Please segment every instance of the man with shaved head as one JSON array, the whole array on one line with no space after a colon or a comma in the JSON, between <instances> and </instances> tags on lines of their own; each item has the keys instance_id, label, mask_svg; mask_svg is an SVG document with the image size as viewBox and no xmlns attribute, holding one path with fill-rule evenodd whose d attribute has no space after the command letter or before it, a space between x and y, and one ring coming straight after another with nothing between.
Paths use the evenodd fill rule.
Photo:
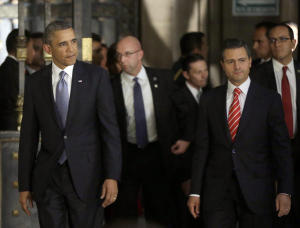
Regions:
<instances>
[{"instance_id":1,"label":"man with shaved head","mask_svg":"<svg viewBox=\"0 0 300 228\"><path fill-rule=\"evenodd\" d=\"M140 192L142 195L142 200L145 211L145 217L147 221L152 221L164 225L168 224L168 214L170 210L168 199L168 178L171 171L171 156L170 148L175 142L175 118L169 94L172 90L173 83L172 83L169 71L144 67L142 61L144 53L138 39L132 36L126 36L117 43L117 56L121 66L122 70L121 74L113 78L112 82L119 125L120 127L123 156L123 170L119 198L117 202L117 214L122 217L130 218L138 218L137 200ZM185 146L185 142L178 140L178 150Z\"/></svg>"}]
</instances>

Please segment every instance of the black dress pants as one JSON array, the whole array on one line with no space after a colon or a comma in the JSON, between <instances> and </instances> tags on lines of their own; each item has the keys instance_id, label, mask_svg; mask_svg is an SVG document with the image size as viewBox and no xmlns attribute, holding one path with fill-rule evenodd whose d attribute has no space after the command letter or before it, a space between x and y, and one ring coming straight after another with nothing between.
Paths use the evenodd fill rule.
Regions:
<instances>
[{"instance_id":1,"label":"black dress pants","mask_svg":"<svg viewBox=\"0 0 300 228\"><path fill-rule=\"evenodd\" d=\"M219 202L218 207L214 208L214 210L203 210L203 216L205 228L236 228L238 223L238 228L272 228L272 223L273 221L272 216L272 212L270 212L270 215L258 215L251 212L247 206L245 201L242 195L238 182L235 175L233 175L232 179L227 192L226 193L226 197Z\"/></svg>"},{"instance_id":2,"label":"black dress pants","mask_svg":"<svg viewBox=\"0 0 300 228\"><path fill-rule=\"evenodd\" d=\"M101 228L102 226L103 209L101 205L101 200L96 199L92 202L84 202L80 199L75 191L67 163L66 161L63 165L58 165L53 174L52 179L49 185L46 190L43 200L37 202L38 213L40 226L42 228L64 228L68 227L73 228Z\"/></svg>"},{"instance_id":3,"label":"black dress pants","mask_svg":"<svg viewBox=\"0 0 300 228\"><path fill-rule=\"evenodd\" d=\"M165 171L163 170L161 152L158 143L150 143L143 149L138 148L136 145L128 143L128 148L124 164L124 170L119 190L119 195L116 204L116 211L117 217L128 219L136 219L138 216L138 209L137 202L140 192L142 197L142 202L144 209L144 213L146 221L152 223L152 222L164 225L168 224L171 208L169 207L168 182L165 175Z\"/></svg>"}]
</instances>

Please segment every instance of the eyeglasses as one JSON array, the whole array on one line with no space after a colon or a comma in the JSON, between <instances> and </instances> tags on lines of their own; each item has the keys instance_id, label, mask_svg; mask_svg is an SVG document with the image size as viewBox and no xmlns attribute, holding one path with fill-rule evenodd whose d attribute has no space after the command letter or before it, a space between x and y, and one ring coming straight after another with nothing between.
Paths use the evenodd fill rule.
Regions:
<instances>
[{"instance_id":1,"label":"eyeglasses","mask_svg":"<svg viewBox=\"0 0 300 228\"><path fill-rule=\"evenodd\" d=\"M291 39L290 37L281 37L277 38L269 38L270 43L274 44L274 43L278 42L279 43L283 43Z\"/></svg>"},{"instance_id":2,"label":"eyeglasses","mask_svg":"<svg viewBox=\"0 0 300 228\"><path fill-rule=\"evenodd\" d=\"M133 51L128 51L123 54L119 53L116 53L116 57L117 59L121 59L122 57L123 56L127 58L136 53L140 51L140 48L139 50Z\"/></svg>"}]
</instances>

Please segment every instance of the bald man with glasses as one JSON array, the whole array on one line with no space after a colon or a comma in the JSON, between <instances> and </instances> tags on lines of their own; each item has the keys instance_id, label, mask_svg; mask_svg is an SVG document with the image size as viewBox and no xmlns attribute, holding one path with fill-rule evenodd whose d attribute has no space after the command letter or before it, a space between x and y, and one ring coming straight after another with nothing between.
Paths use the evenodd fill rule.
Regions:
<instances>
[{"instance_id":1,"label":"bald man with glasses","mask_svg":"<svg viewBox=\"0 0 300 228\"><path fill-rule=\"evenodd\" d=\"M180 150L187 145L183 140L176 140L176 125L175 114L170 96L173 89L173 84L169 71L144 67L142 61L144 53L138 39L132 36L126 36L117 43L117 57L121 66L122 70L121 74L114 77L112 83L119 126L120 127L123 156L123 169L121 181L119 198L116 205L117 215L126 218L131 218L135 219L139 216L137 203L140 193L141 195L146 220L158 223L166 227L169 222L169 214L173 207L170 206L170 201L168 196L169 182L172 171L172 159L171 146L176 143L176 150Z\"/></svg>"}]
</instances>

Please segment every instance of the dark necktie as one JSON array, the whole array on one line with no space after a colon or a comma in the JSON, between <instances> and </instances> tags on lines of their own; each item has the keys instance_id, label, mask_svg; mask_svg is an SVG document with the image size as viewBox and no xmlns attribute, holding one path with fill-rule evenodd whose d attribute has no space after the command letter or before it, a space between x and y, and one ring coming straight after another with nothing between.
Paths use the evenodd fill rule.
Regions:
<instances>
[{"instance_id":1,"label":"dark necktie","mask_svg":"<svg viewBox=\"0 0 300 228\"><path fill-rule=\"evenodd\" d=\"M288 68L287 66L283 66L282 71L283 69L282 86L282 100L284 112L285 120L289 133L290 138L293 138L293 117L292 108L291 95L289 81L286 73Z\"/></svg>"},{"instance_id":2,"label":"dark necktie","mask_svg":"<svg viewBox=\"0 0 300 228\"><path fill-rule=\"evenodd\" d=\"M62 125L65 129L67 115L68 109L69 99L68 86L66 81L65 80L66 72L62 71L59 73L60 79L58 83L57 82L56 91L56 103L57 109L59 113L61 120ZM65 150L64 150L58 162L59 164L63 164L67 159L67 155Z\"/></svg>"},{"instance_id":3,"label":"dark necktie","mask_svg":"<svg viewBox=\"0 0 300 228\"><path fill-rule=\"evenodd\" d=\"M139 83L138 82L138 78L136 77L132 80L135 82L134 87L134 110L136 129L136 142L138 146L138 147L143 148L148 144L148 138L146 121L146 117L145 113L144 104L141 87Z\"/></svg>"},{"instance_id":4,"label":"dark necktie","mask_svg":"<svg viewBox=\"0 0 300 228\"><path fill-rule=\"evenodd\" d=\"M235 139L235 138L238 128L240 120L241 114L239 99L239 94L240 96L241 91L239 88L235 88L233 92L234 94L233 100L229 110L228 119L228 125L230 132L232 140L233 142Z\"/></svg>"}]
</instances>

